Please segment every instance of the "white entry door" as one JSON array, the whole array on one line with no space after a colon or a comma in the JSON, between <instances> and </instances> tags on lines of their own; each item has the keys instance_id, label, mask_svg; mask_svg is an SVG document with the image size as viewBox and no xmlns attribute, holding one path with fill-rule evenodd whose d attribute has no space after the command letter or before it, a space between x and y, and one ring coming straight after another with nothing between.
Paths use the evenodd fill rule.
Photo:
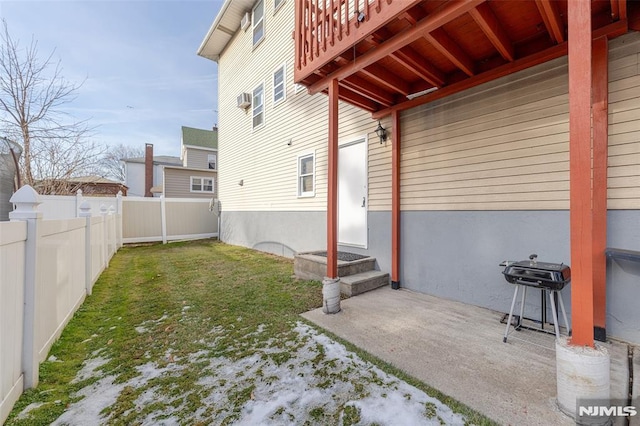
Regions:
<instances>
[{"instance_id":1,"label":"white entry door","mask_svg":"<svg viewBox=\"0 0 640 426\"><path fill-rule=\"evenodd\" d=\"M365 138L340 146L338 158L338 240L339 244L361 247L367 247L367 167L367 147Z\"/></svg>"}]
</instances>

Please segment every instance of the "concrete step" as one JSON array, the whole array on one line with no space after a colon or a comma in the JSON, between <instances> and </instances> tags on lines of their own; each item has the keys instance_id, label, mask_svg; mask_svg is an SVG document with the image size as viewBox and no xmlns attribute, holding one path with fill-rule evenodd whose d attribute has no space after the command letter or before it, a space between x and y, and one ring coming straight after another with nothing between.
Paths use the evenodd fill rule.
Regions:
<instances>
[{"instance_id":1,"label":"concrete step","mask_svg":"<svg viewBox=\"0 0 640 426\"><path fill-rule=\"evenodd\" d=\"M389 284L389 274L385 272L372 270L358 273L348 276L340 277L341 293L342 294L348 297L355 296L363 293Z\"/></svg>"},{"instance_id":2,"label":"concrete step","mask_svg":"<svg viewBox=\"0 0 640 426\"><path fill-rule=\"evenodd\" d=\"M302 253L294 256L294 272L296 276L301 279L322 281L326 274L327 257L319 256L312 253ZM353 261L338 261L338 276L341 277L349 276L363 272L375 270L376 259L372 257L366 257L366 258Z\"/></svg>"}]
</instances>

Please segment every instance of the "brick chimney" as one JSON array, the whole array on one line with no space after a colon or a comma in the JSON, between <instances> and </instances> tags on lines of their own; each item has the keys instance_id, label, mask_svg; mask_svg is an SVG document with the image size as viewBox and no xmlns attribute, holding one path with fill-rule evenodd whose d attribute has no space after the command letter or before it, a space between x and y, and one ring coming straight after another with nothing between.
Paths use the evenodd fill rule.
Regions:
<instances>
[{"instance_id":1,"label":"brick chimney","mask_svg":"<svg viewBox=\"0 0 640 426\"><path fill-rule=\"evenodd\" d=\"M151 189L153 185L153 144L146 143L145 148L145 197L152 197Z\"/></svg>"}]
</instances>

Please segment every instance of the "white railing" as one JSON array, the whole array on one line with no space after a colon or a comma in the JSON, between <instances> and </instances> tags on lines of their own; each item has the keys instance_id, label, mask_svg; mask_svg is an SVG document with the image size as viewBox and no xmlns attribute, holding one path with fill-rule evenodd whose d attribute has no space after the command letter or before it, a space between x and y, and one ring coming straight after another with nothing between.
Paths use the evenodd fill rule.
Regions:
<instances>
[{"instance_id":1,"label":"white railing","mask_svg":"<svg viewBox=\"0 0 640 426\"><path fill-rule=\"evenodd\" d=\"M92 217L90 204L86 202L81 203L79 218L44 220L42 212L38 208L42 198L29 186L25 186L15 193L11 199L16 208L10 215L10 222L0 222L0 422L4 422L14 404L24 389L35 387L38 383L39 363L45 360L51 347L86 296L91 294L93 285L121 244L117 229L121 222L120 215L103 207L98 216Z\"/></svg>"}]
</instances>

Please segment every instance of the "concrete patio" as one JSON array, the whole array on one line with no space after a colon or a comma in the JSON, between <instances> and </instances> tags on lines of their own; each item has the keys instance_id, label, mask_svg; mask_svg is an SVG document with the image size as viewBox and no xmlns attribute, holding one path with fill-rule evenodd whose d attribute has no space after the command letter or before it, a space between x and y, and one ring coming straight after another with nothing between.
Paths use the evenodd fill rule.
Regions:
<instances>
[{"instance_id":1,"label":"concrete patio","mask_svg":"<svg viewBox=\"0 0 640 426\"><path fill-rule=\"evenodd\" d=\"M342 312L332 315L324 314L318 309L302 314L304 318L348 341L502 424L525 425L574 425L573 421L558 410L555 400L556 383L555 341L553 335L526 330L511 333L507 343L502 342L505 325L500 323L503 313L405 290L394 290L386 287L341 301ZM611 354L611 397L626 400L628 392L628 344L612 341L604 344ZM636 373L635 378L640 377L640 348L636 348L633 363ZM638 419L632 419L631 424L638 424Z\"/></svg>"}]
</instances>

